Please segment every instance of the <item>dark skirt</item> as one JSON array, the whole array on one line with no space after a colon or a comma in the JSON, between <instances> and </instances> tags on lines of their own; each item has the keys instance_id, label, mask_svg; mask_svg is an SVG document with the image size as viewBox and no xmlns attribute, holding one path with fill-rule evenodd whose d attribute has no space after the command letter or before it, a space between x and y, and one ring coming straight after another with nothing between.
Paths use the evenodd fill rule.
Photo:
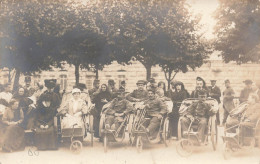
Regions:
<instances>
[{"instance_id":1,"label":"dark skirt","mask_svg":"<svg viewBox=\"0 0 260 164\"><path fill-rule=\"evenodd\" d=\"M24 139L25 134L24 129L19 126L15 125L10 125L12 126L7 126L3 129L1 130L3 135L2 135L1 139L2 145L2 150L9 152L14 151L24 150L25 148L25 137Z\"/></svg>"},{"instance_id":2,"label":"dark skirt","mask_svg":"<svg viewBox=\"0 0 260 164\"><path fill-rule=\"evenodd\" d=\"M38 128L36 129L35 138L35 146L36 146L38 150L57 150L57 135L54 127L51 127L47 129L42 129Z\"/></svg>"}]
</instances>

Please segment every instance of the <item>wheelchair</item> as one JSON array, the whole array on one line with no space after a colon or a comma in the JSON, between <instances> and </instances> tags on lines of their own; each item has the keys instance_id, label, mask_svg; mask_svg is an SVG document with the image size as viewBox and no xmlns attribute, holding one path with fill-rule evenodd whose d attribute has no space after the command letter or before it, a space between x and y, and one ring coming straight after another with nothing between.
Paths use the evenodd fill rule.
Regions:
<instances>
[{"instance_id":1,"label":"wheelchair","mask_svg":"<svg viewBox=\"0 0 260 164\"><path fill-rule=\"evenodd\" d=\"M170 144L170 137L169 124L169 120L168 113L170 113L173 105L171 101L166 101L167 108L167 112L163 117L160 122L160 125L155 139L151 139L149 138L149 134L146 132L144 124L148 121L150 121L150 118L146 118L146 112L147 112L144 106L143 107L138 109L139 111L135 117L132 128L132 135L134 136L134 140L132 142L132 146L134 143L136 147L138 152L141 152L144 146L144 144L153 144L157 143L162 142L164 143L166 147Z\"/></svg>"},{"instance_id":2,"label":"wheelchair","mask_svg":"<svg viewBox=\"0 0 260 164\"><path fill-rule=\"evenodd\" d=\"M57 136L60 143L70 143L70 150L74 153L79 153L81 150L83 146L83 141L84 139L87 135L87 133L90 133L91 142L91 146L93 146L93 138L94 134L93 125L93 116L88 113L87 114L83 114L81 118L82 125L74 124L71 127L67 128L62 128L61 124L64 117L64 115L60 113L67 101L72 98L72 93L70 92L64 94L60 107L58 110L59 113L57 115L54 119L55 126L57 130ZM84 92L81 92L81 98L88 97L88 93ZM93 104L88 104L90 109L91 107L92 109Z\"/></svg>"},{"instance_id":3,"label":"wheelchair","mask_svg":"<svg viewBox=\"0 0 260 164\"><path fill-rule=\"evenodd\" d=\"M257 120L255 124L252 128L244 127L241 123L244 117L248 104L245 102L239 105L231 111L229 117L233 118L238 119L239 123L234 125L230 127L225 126L224 132L224 136L222 136L224 144L223 145L222 150L222 154L224 158L224 159L228 159L232 154L233 153L240 150L249 150L253 148L257 145L260 146L260 119ZM231 132L229 131L234 130ZM247 132L245 131L248 130Z\"/></svg>"},{"instance_id":4,"label":"wheelchair","mask_svg":"<svg viewBox=\"0 0 260 164\"><path fill-rule=\"evenodd\" d=\"M106 116L105 112L110 103L110 102L105 105L104 106L101 112L101 115L99 127L99 133L103 141L104 150L105 154L108 150L108 144L112 142L117 143L122 143L125 139L125 134L128 128L128 132L131 132L131 126L128 125L132 124L133 117L133 114L131 113L123 117L123 119L119 121L119 125L118 129L105 129L105 124Z\"/></svg>"},{"instance_id":5,"label":"wheelchair","mask_svg":"<svg viewBox=\"0 0 260 164\"><path fill-rule=\"evenodd\" d=\"M198 125L191 121L189 127L187 131L183 131L182 127L181 126L181 121L184 117L184 115L188 107L194 102L198 101L198 99L190 98L182 101L179 111L180 116L178 124L178 138L179 140L177 144L176 149L179 155L183 157L185 157L190 156L193 152L194 146L200 146L204 143L208 143L208 140L210 140L214 151L216 150L216 146L218 141L218 133L216 119L216 114L218 110L219 109L217 100L210 98L206 98L205 102L211 105L211 110L214 114L213 116L209 116L207 119L207 127L205 130L206 136L204 141L199 141L197 129L198 129Z\"/></svg>"}]
</instances>

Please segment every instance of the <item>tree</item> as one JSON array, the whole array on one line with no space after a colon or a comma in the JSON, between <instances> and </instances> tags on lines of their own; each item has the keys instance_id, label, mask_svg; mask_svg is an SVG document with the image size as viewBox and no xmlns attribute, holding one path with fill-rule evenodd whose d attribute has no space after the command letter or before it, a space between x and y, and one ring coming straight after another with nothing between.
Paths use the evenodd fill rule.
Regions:
<instances>
[{"instance_id":1,"label":"tree","mask_svg":"<svg viewBox=\"0 0 260 164\"><path fill-rule=\"evenodd\" d=\"M220 51L224 61L226 62L235 61L240 64L241 63L245 63L250 61L253 62L259 62L260 54L257 47L260 43L260 0L245 0L241 1L231 0L221 0L218 8L215 12L215 18L217 21L215 28L215 32L217 36L215 47L216 50Z\"/></svg>"},{"instance_id":2,"label":"tree","mask_svg":"<svg viewBox=\"0 0 260 164\"><path fill-rule=\"evenodd\" d=\"M100 7L104 9L103 19L107 21L100 27L106 27L104 31L107 30L109 35L106 37L116 46L112 49L116 49L119 55L114 58L117 60L121 58L126 59L133 57L133 59L142 63L146 69L146 79L148 80L151 75L151 68L157 64L160 64L165 67L166 61L160 57L163 53L169 58L182 58L181 63L186 63L182 60L187 60L187 56L200 56L202 60L205 59L205 55L202 51L204 47L201 43L201 39L196 32L199 26L198 24L199 20L198 18L192 18L186 7L185 1L159 0L160 1L140 0L126 0L120 1L114 0L116 1L101 1L104 6ZM176 63L176 68L179 68L184 71L178 63ZM201 52L198 48L202 48ZM182 67L186 68L186 64ZM186 62L189 66L189 61ZM200 39L197 42L196 39ZM159 63L163 61L163 64Z\"/></svg>"},{"instance_id":3,"label":"tree","mask_svg":"<svg viewBox=\"0 0 260 164\"><path fill-rule=\"evenodd\" d=\"M19 2L2 1L1 5L0 14L0 22L2 22L0 26L1 40L0 68L6 67L10 70L16 69L14 85L14 90L16 90L18 86L19 82L20 73L29 74L43 70L47 70L51 68L52 62L50 58L49 54L53 49L54 38L46 33L41 32L36 26L39 18L36 13L38 13L43 10L37 7L36 3L29 1Z\"/></svg>"}]
</instances>

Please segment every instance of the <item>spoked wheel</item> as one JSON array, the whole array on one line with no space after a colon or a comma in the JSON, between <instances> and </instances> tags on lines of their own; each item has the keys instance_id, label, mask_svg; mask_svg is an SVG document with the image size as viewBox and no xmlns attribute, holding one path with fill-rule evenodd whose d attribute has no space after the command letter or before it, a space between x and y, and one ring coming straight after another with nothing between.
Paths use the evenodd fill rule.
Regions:
<instances>
[{"instance_id":1,"label":"spoked wheel","mask_svg":"<svg viewBox=\"0 0 260 164\"><path fill-rule=\"evenodd\" d=\"M182 134L181 121L181 117L178 122L178 132L177 130L178 136L178 137L179 142L182 138Z\"/></svg>"},{"instance_id":2,"label":"spoked wheel","mask_svg":"<svg viewBox=\"0 0 260 164\"><path fill-rule=\"evenodd\" d=\"M216 151L217 141L217 130L216 121L214 120L211 121L210 133L210 137L212 145L214 151Z\"/></svg>"},{"instance_id":3,"label":"spoked wheel","mask_svg":"<svg viewBox=\"0 0 260 164\"><path fill-rule=\"evenodd\" d=\"M140 153L142 151L143 147L143 141L141 136L138 136L137 138L136 145L137 151Z\"/></svg>"},{"instance_id":4,"label":"spoked wheel","mask_svg":"<svg viewBox=\"0 0 260 164\"><path fill-rule=\"evenodd\" d=\"M82 144L79 140L76 140L72 141L72 142L70 146L70 149L72 152L77 154L80 153L80 152L82 148Z\"/></svg>"},{"instance_id":5,"label":"spoked wheel","mask_svg":"<svg viewBox=\"0 0 260 164\"><path fill-rule=\"evenodd\" d=\"M106 115L102 114L100 119L99 126L99 136L102 136L102 131L104 130L105 126L105 116Z\"/></svg>"},{"instance_id":6,"label":"spoked wheel","mask_svg":"<svg viewBox=\"0 0 260 164\"><path fill-rule=\"evenodd\" d=\"M186 139L183 139L179 140L177 144L176 149L179 155L183 157L187 157L191 155L193 152L193 144L190 140Z\"/></svg>"},{"instance_id":7,"label":"spoked wheel","mask_svg":"<svg viewBox=\"0 0 260 164\"><path fill-rule=\"evenodd\" d=\"M103 139L104 149L105 154L106 153L108 148L107 149L108 145L108 139L106 135L105 135Z\"/></svg>"},{"instance_id":8,"label":"spoked wheel","mask_svg":"<svg viewBox=\"0 0 260 164\"><path fill-rule=\"evenodd\" d=\"M93 118L94 120L93 115L90 115L89 118L89 129L91 136L91 145L93 148L93 139L94 135L93 124Z\"/></svg>"},{"instance_id":9,"label":"spoked wheel","mask_svg":"<svg viewBox=\"0 0 260 164\"><path fill-rule=\"evenodd\" d=\"M224 142L222 150L222 153L225 160L227 160L231 155L232 151L230 147L228 142Z\"/></svg>"},{"instance_id":10,"label":"spoked wheel","mask_svg":"<svg viewBox=\"0 0 260 164\"><path fill-rule=\"evenodd\" d=\"M167 147L170 143L170 138L169 123L169 118L167 117L164 122L163 131L163 135L162 135L164 142L165 146Z\"/></svg>"}]
</instances>

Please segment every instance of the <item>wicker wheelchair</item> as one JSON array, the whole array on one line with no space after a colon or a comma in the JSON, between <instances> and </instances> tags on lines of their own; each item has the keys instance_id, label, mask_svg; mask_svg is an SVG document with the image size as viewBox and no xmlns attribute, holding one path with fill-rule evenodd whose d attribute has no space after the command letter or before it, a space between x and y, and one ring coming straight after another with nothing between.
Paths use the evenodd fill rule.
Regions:
<instances>
[{"instance_id":1,"label":"wicker wheelchair","mask_svg":"<svg viewBox=\"0 0 260 164\"><path fill-rule=\"evenodd\" d=\"M246 111L248 106L247 102L245 102L239 105L231 111L229 117L238 120L238 123L228 127L229 126L225 125L224 136L222 137L224 142L222 150L222 152L224 159L228 159L231 155L233 153L240 150L248 150L254 148L256 144L257 144L259 148L260 141L260 119L257 119L256 123L252 126L254 127L248 128L244 127L242 122L243 122Z\"/></svg>"},{"instance_id":2,"label":"wicker wheelchair","mask_svg":"<svg viewBox=\"0 0 260 164\"><path fill-rule=\"evenodd\" d=\"M194 146L199 146L205 143L208 143L208 140L210 140L214 151L216 150L218 131L217 132L216 114L219 108L218 103L215 99L210 98L206 98L205 103L212 105L210 110L213 114L214 115L208 117L207 120L207 127L205 130L206 136L204 141L200 141L198 137L198 133L197 130L198 126L192 121L190 121L190 124L188 130L186 131L183 130L181 124L182 119L184 119L184 115L188 107L193 103L199 100L190 98L189 99L185 99L182 103L179 110L180 116L178 124L178 138L179 140L177 144L176 149L179 155L184 157L189 156L193 153L193 150Z\"/></svg>"},{"instance_id":3,"label":"wicker wheelchair","mask_svg":"<svg viewBox=\"0 0 260 164\"><path fill-rule=\"evenodd\" d=\"M87 133L90 133L91 139L91 146L93 146L93 133L94 135L93 126L93 116L88 113L82 115L81 119L82 123L80 126L76 124L75 124L68 128L62 128L61 123L64 116L65 115L61 114L61 109L65 106L66 102L72 98L72 93L70 92L64 94L62 100L60 107L58 110L59 114L58 112L56 119L55 117L55 121L57 128L58 140L59 138L60 143L70 143L70 150L75 153L79 153L83 146L83 141L84 139L87 135ZM80 97L88 103L90 100L86 99L89 97L87 92L81 92L81 96ZM92 108L93 104L88 104L88 108Z\"/></svg>"}]
</instances>

